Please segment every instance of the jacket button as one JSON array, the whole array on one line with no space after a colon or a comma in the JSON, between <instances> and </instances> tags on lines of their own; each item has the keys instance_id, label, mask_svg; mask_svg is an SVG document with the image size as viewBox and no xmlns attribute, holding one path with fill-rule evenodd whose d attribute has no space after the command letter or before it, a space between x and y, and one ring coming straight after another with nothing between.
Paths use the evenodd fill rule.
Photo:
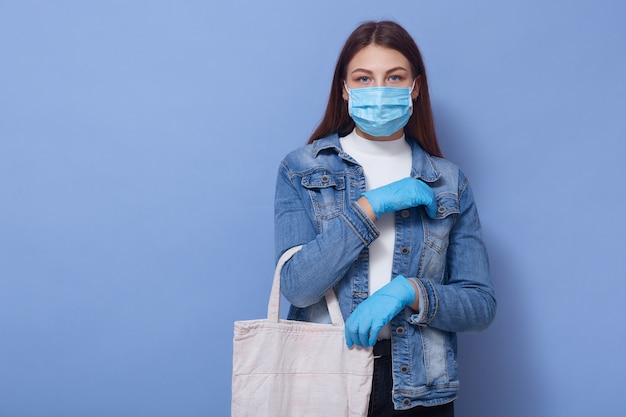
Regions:
<instances>
[{"instance_id":1,"label":"jacket button","mask_svg":"<svg viewBox=\"0 0 626 417\"><path fill-rule=\"evenodd\" d=\"M405 406L409 406L411 404L411 400L407 398L404 398L402 402L403 405Z\"/></svg>"},{"instance_id":2,"label":"jacket button","mask_svg":"<svg viewBox=\"0 0 626 417\"><path fill-rule=\"evenodd\" d=\"M399 334L403 334L405 333L405 329L403 327L399 327L396 329L396 333Z\"/></svg>"},{"instance_id":3,"label":"jacket button","mask_svg":"<svg viewBox=\"0 0 626 417\"><path fill-rule=\"evenodd\" d=\"M446 208L442 205L439 205L438 210L437 210L439 214L444 214L446 212Z\"/></svg>"},{"instance_id":4,"label":"jacket button","mask_svg":"<svg viewBox=\"0 0 626 417\"><path fill-rule=\"evenodd\" d=\"M401 217L405 219L409 218L410 216L410 211L405 209L401 211Z\"/></svg>"},{"instance_id":5,"label":"jacket button","mask_svg":"<svg viewBox=\"0 0 626 417\"><path fill-rule=\"evenodd\" d=\"M400 371L403 373L407 373L409 371L409 367L407 365L403 365L400 367Z\"/></svg>"},{"instance_id":6,"label":"jacket button","mask_svg":"<svg viewBox=\"0 0 626 417\"><path fill-rule=\"evenodd\" d=\"M410 251L411 250L407 247L403 247L401 250L401 253L405 255L409 253Z\"/></svg>"}]
</instances>

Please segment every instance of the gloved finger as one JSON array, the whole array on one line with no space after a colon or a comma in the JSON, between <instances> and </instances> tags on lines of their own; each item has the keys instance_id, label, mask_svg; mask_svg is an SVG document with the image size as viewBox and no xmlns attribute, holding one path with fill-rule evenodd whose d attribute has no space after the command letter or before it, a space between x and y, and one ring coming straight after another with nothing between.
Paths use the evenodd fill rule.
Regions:
<instances>
[{"instance_id":1,"label":"gloved finger","mask_svg":"<svg viewBox=\"0 0 626 417\"><path fill-rule=\"evenodd\" d=\"M370 347L375 345L378 339L378 336L383 326L381 325L375 325L370 329L370 333L367 346L371 346Z\"/></svg>"},{"instance_id":2,"label":"gloved finger","mask_svg":"<svg viewBox=\"0 0 626 417\"><path fill-rule=\"evenodd\" d=\"M354 344L356 339L356 335L358 331L358 322L352 321L352 316L345 322L344 332L345 334L346 344L350 349Z\"/></svg>"},{"instance_id":3,"label":"gloved finger","mask_svg":"<svg viewBox=\"0 0 626 417\"><path fill-rule=\"evenodd\" d=\"M350 348L354 343L358 346L367 346L368 337L370 329L371 320L363 310L363 307L358 306L345 323L346 343Z\"/></svg>"},{"instance_id":4,"label":"gloved finger","mask_svg":"<svg viewBox=\"0 0 626 417\"><path fill-rule=\"evenodd\" d=\"M369 333L370 329L368 325L367 327L360 327L357 336L358 338L356 342L359 346L366 347L368 346L369 338Z\"/></svg>"},{"instance_id":5,"label":"gloved finger","mask_svg":"<svg viewBox=\"0 0 626 417\"><path fill-rule=\"evenodd\" d=\"M438 211L438 205L436 201L437 200L433 198L426 206L426 210L429 217L432 219L436 218Z\"/></svg>"},{"instance_id":6,"label":"gloved finger","mask_svg":"<svg viewBox=\"0 0 626 417\"><path fill-rule=\"evenodd\" d=\"M354 344L350 335L347 331L345 335L346 344L348 348L352 348L353 344Z\"/></svg>"},{"instance_id":7,"label":"gloved finger","mask_svg":"<svg viewBox=\"0 0 626 417\"><path fill-rule=\"evenodd\" d=\"M359 323L358 336L358 340L357 344L361 346L365 347L369 346L369 337L371 329L371 320L365 320L367 321L362 321Z\"/></svg>"}]
</instances>

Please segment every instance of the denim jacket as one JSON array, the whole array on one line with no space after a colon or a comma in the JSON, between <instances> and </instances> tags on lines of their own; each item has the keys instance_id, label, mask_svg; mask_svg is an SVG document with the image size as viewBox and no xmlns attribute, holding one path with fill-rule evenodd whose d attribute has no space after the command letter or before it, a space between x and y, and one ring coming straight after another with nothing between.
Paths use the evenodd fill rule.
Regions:
<instances>
[{"instance_id":1,"label":"denim jacket","mask_svg":"<svg viewBox=\"0 0 626 417\"><path fill-rule=\"evenodd\" d=\"M413 142L408 141L412 148L412 176L428 183L436 195L439 210L435 219L429 218L422 206L399 211L395 213L396 232L392 271L394 277L400 274L418 283L419 311L407 308L391 320L393 376L393 399L396 409L407 409L419 405L438 405L455 400L459 385L457 361L457 332L484 330L495 316L496 302L490 276L486 249L481 236L481 228L471 188L463 172L451 162L429 155ZM334 135L316 141L290 153L280 164L275 194L275 238L276 260L287 249L299 245L304 246L283 268L281 276L281 292L291 304L289 319L317 322L330 322L323 294L332 287L337 294L344 319L368 296L368 247L379 235L377 228L356 202L365 190L364 169L349 155L342 150L338 137Z\"/></svg>"}]
</instances>

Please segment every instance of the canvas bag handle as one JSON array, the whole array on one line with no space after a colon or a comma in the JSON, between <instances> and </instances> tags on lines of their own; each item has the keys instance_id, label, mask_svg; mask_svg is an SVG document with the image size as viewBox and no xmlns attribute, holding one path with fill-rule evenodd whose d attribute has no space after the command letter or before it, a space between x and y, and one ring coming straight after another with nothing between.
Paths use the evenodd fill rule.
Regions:
<instances>
[{"instance_id":1,"label":"canvas bag handle","mask_svg":"<svg viewBox=\"0 0 626 417\"><path fill-rule=\"evenodd\" d=\"M302 248L302 245L288 249L280 258L276 267L268 308L268 321L278 323L280 319L280 275L283 265L297 252ZM343 326L344 322L336 295L332 288L327 291L325 295L327 306L332 324L338 326Z\"/></svg>"}]
</instances>

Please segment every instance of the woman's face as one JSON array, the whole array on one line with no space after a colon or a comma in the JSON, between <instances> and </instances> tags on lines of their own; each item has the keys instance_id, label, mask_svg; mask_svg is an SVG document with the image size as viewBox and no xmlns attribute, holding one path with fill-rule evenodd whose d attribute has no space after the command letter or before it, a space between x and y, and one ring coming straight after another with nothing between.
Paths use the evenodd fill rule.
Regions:
<instances>
[{"instance_id":1,"label":"woman's face","mask_svg":"<svg viewBox=\"0 0 626 417\"><path fill-rule=\"evenodd\" d=\"M409 88L416 82L411 94L413 100L416 100L419 94L419 77L413 77L410 63L406 57L397 50L383 47L375 44L371 44L358 51L347 65L345 83L348 89L355 89L369 87L386 87ZM357 127L357 132L360 136L374 140L382 140L399 139L404 133L402 129L388 137L373 137L363 132ZM346 88L342 88L343 101L348 102L349 96Z\"/></svg>"},{"instance_id":2,"label":"woman's face","mask_svg":"<svg viewBox=\"0 0 626 417\"><path fill-rule=\"evenodd\" d=\"M414 77L411 70L411 65L405 56L397 50L383 47L375 44L371 44L358 51L347 65L345 82L348 88L379 87L383 86L392 87L400 87L404 88L413 86ZM412 95L415 100L419 92L419 79L417 79ZM347 101L348 95L344 88L343 97Z\"/></svg>"}]
</instances>

